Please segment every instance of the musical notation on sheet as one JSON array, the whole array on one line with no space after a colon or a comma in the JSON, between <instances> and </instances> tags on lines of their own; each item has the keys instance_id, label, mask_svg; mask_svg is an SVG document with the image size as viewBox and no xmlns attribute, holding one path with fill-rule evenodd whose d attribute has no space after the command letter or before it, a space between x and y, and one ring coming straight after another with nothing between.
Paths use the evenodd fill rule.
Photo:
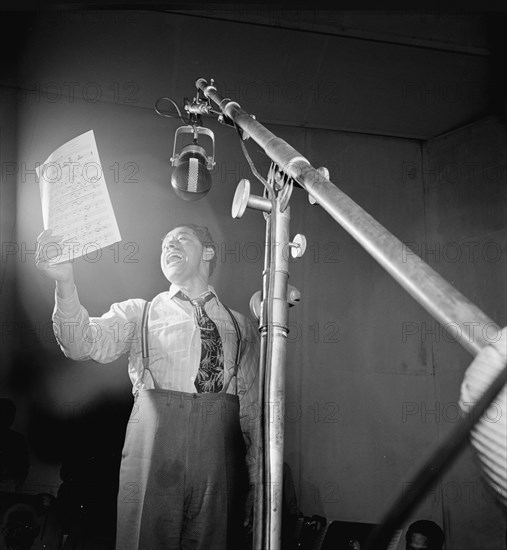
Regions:
<instances>
[{"instance_id":1,"label":"musical notation on sheet","mask_svg":"<svg viewBox=\"0 0 507 550\"><path fill-rule=\"evenodd\" d=\"M118 242L121 238L112 206L100 161L93 131L92 129L66 143L53 152L37 170L41 197L44 229L52 229L54 235L63 236L58 256L49 261L53 264L71 260Z\"/></svg>"}]
</instances>

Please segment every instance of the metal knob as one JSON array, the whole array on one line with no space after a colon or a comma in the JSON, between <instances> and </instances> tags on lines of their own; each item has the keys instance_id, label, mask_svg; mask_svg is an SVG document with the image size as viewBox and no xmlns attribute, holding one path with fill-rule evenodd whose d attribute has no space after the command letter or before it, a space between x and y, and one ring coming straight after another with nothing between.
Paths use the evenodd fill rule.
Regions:
<instances>
[{"instance_id":1,"label":"metal knob","mask_svg":"<svg viewBox=\"0 0 507 550\"><path fill-rule=\"evenodd\" d=\"M266 212L271 212L272 205L270 200L265 198L250 194L250 183L248 179L242 179L238 184L234 196L231 211L232 218L241 218L243 215L247 207Z\"/></svg>"},{"instance_id":2,"label":"metal knob","mask_svg":"<svg viewBox=\"0 0 507 550\"><path fill-rule=\"evenodd\" d=\"M291 252L291 256L294 258L298 258L302 257L306 249L307 243L306 237L301 234L297 234L294 238L293 242L289 243L290 248Z\"/></svg>"}]
</instances>

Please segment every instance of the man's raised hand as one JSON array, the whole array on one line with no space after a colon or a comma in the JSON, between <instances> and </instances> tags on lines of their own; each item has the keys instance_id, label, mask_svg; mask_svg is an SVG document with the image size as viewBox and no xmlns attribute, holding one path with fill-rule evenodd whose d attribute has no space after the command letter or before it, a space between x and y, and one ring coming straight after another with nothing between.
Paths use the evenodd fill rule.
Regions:
<instances>
[{"instance_id":1,"label":"man's raised hand","mask_svg":"<svg viewBox=\"0 0 507 550\"><path fill-rule=\"evenodd\" d=\"M35 260L37 269L44 273L47 277L57 282L58 292L62 297L66 297L74 289L73 264L69 261L51 265L50 260L60 255L62 248L61 242L63 237L61 236L53 235L52 230L48 229L41 232L37 239L37 246Z\"/></svg>"}]
</instances>

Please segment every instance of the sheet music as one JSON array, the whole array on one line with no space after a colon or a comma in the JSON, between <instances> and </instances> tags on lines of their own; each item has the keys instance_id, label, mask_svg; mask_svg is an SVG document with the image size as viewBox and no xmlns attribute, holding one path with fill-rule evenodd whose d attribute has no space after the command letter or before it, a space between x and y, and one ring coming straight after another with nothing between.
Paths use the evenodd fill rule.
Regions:
<instances>
[{"instance_id":1,"label":"sheet music","mask_svg":"<svg viewBox=\"0 0 507 550\"><path fill-rule=\"evenodd\" d=\"M107 188L94 136L93 129L65 143L53 152L37 170L40 188L44 229L53 229L53 234L64 237L59 247L61 254L49 262L53 264L71 260L86 254L93 254L98 250L122 240L119 231Z\"/></svg>"}]
</instances>

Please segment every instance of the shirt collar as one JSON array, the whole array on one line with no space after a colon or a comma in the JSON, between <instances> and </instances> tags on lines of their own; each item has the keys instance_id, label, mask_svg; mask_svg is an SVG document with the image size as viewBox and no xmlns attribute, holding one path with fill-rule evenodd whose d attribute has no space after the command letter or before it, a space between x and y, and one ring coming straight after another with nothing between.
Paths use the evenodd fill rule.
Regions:
<instances>
[{"instance_id":1,"label":"shirt collar","mask_svg":"<svg viewBox=\"0 0 507 550\"><path fill-rule=\"evenodd\" d=\"M169 292L169 298L172 299L180 290L184 293L181 286L174 283L172 283L168 292ZM217 300L218 298L217 294L213 286L209 285L208 284L208 288L206 292L211 292L214 296Z\"/></svg>"}]
</instances>

